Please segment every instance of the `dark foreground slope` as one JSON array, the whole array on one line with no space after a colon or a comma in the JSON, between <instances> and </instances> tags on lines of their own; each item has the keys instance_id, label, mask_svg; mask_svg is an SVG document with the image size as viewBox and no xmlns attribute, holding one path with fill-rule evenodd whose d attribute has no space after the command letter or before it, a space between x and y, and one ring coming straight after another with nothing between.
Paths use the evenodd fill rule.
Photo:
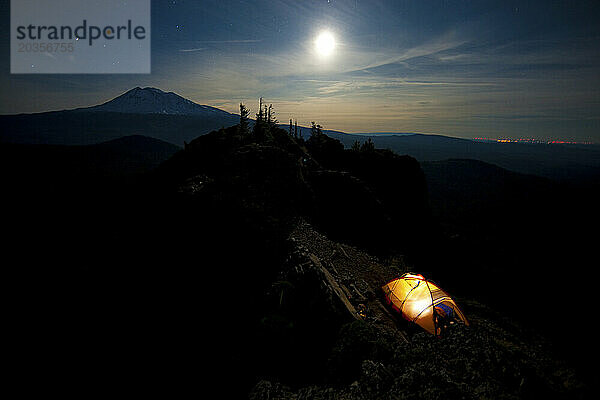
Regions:
<instances>
[{"instance_id":1,"label":"dark foreground slope","mask_svg":"<svg viewBox=\"0 0 600 400\"><path fill-rule=\"evenodd\" d=\"M84 363L96 373L78 378L95 379L99 373L125 374L127 362L149 374L144 363L166 362L174 355L181 376L192 376L196 371L180 358L181 353L208 362L216 378L225 379L241 357L261 359L251 341L266 314L265 298L291 249L286 239L300 217L305 217L326 229L336 229L336 237L387 253L396 251L391 237L392 219L369 184L343 170L326 170L302 146L281 130L266 131L260 140L231 128L199 137L153 173L137 177L128 172L123 151L102 152L109 144L96 147L64 147L7 145L4 172L7 197L5 230L10 233L6 269L26 276L14 288L21 300L15 310L17 336L28 341L27 356L44 358L44 370L53 362ZM247 392L257 374L265 371L259 364L242 370L234 393ZM341 319L319 317L333 322L320 330L326 344L335 336ZM357 216L325 212L335 209L334 195L345 193L346 210L355 212ZM421 183L415 189L406 184L406 191L422 199L423 174L414 178ZM359 211L364 204L375 205L365 215ZM346 232L333 221L345 221ZM240 327L245 327L246 339L240 339ZM265 353L278 354L278 349L265 349ZM122 172L114 177L111 165ZM315 352L321 357L326 357L327 351ZM105 162L107 170L97 170ZM389 156L391 164L399 157Z\"/></svg>"},{"instance_id":2,"label":"dark foreground slope","mask_svg":"<svg viewBox=\"0 0 600 400\"><path fill-rule=\"evenodd\" d=\"M470 322L470 327L457 327L442 338L435 338L401 320L390 321L390 316L379 302L376 293L380 283L404 271L406 266L397 259L391 265L369 255L355 247L337 243L318 233L308 224L301 222L291 235L291 240L303 253L316 255L343 287L347 288L351 302L365 302L370 307L365 321L355 321L342 325L334 341L321 370L317 362L310 369L324 377L299 384L281 373L282 362L274 363L280 374L263 377L249 395L252 399L297 398L369 399L374 398L424 399L441 398L453 399L506 398L585 398L585 388L573 369L553 355L551 343L533 331L525 328L506 313L499 313L477 301L464 298L458 299ZM287 287L282 296L284 304L278 311L291 309L296 301L304 301L307 297L297 298L302 287Z\"/></svg>"},{"instance_id":3,"label":"dark foreground slope","mask_svg":"<svg viewBox=\"0 0 600 400\"><path fill-rule=\"evenodd\" d=\"M5 177L23 178L29 175L33 178L42 176L53 177L60 179L68 177L93 178L99 176L124 176L149 172L178 151L180 147L163 141L143 136L135 135L124 137L93 145L84 146L38 145L7 143L0 143L1 159Z\"/></svg>"},{"instance_id":4,"label":"dark foreground slope","mask_svg":"<svg viewBox=\"0 0 600 400\"><path fill-rule=\"evenodd\" d=\"M580 182L560 182L531 175L518 174L478 160L451 160L421 163L427 179L433 218L439 222L447 238L440 247L438 265L447 265L448 260L459 260L451 266L435 272L437 276L452 279L461 291L507 312L511 317L552 339L556 351L577 364L580 372L592 379L593 373L589 368L589 360L598 354L596 347L592 345L595 333L584 326L590 318L590 310L585 304L594 304L595 292L576 285L567 287L563 284L571 279L595 282L599 275L595 265L597 237L594 233L600 221L600 215L596 206L600 201L599 183L584 185Z\"/></svg>"},{"instance_id":5,"label":"dark foreground slope","mask_svg":"<svg viewBox=\"0 0 600 400\"><path fill-rule=\"evenodd\" d=\"M49 271L51 262L58 262L59 270L69 267L79 270L98 257L103 248L110 247L111 236L122 224L116 216L125 214L131 205L129 201L135 193L139 177L152 170L179 150L177 146L154 139L141 136L131 136L95 145L84 146L32 145L0 143L0 173L3 197L2 207L6 250L14 250L16 257L11 260L10 265L45 265Z\"/></svg>"},{"instance_id":6,"label":"dark foreground slope","mask_svg":"<svg viewBox=\"0 0 600 400\"><path fill-rule=\"evenodd\" d=\"M542 340L475 300L458 299L473 323L471 328L458 330L440 340L423 334L382 306L378 287L407 268L433 272L424 248L435 248L439 236L428 210L425 176L416 160L374 149L357 152L341 148L339 143L318 135L305 142L289 137L285 131L264 126L254 134L231 127L199 137L150 173L120 185L115 182L101 185L83 175L71 181L72 187L49 208L36 209L37 200L46 198L34 188L25 192L30 202L14 202L11 214L31 216L24 221L15 217L10 225L29 241L12 243L11 253L17 256L8 268L26 275L13 286L15 303L12 331L20 352L14 367L32 374L50 390L69 390L81 394L112 393L118 388L129 393L215 393L224 398L404 398L451 398L546 397L567 398L584 394L584 387L570 368L552 357ZM69 197L84 184L93 189L85 204L73 207L80 199ZM450 279L438 283L450 290L458 288ZM357 316L359 305L367 305L366 317Z\"/></svg>"}]
</instances>

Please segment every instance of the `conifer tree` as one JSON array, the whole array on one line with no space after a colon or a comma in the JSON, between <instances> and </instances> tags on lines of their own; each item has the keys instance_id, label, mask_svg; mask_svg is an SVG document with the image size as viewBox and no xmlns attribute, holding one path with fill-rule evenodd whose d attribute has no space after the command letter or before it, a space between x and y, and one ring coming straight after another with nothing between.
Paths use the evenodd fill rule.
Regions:
<instances>
[{"instance_id":1,"label":"conifer tree","mask_svg":"<svg viewBox=\"0 0 600 400\"><path fill-rule=\"evenodd\" d=\"M368 140L362 144L361 149L362 152L366 152L373 151L375 150L375 146L374 143L371 138L368 138Z\"/></svg>"},{"instance_id":2,"label":"conifer tree","mask_svg":"<svg viewBox=\"0 0 600 400\"><path fill-rule=\"evenodd\" d=\"M253 132L255 140L259 143L272 139L272 131L276 126L278 122L276 118L273 109L273 105L271 104L268 106L263 103L263 99L262 96L259 100L259 111L256 115L256 120Z\"/></svg>"},{"instance_id":3,"label":"conifer tree","mask_svg":"<svg viewBox=\"0 0 600 400\"><path fill-rule=\"evenodd\" d=\"M259 99L259 104L258 111L256 114L256 122L255 126L263 121L263 113L262 102L263 100L261 96Z\"/></svg>"},{"instance_id":4,"label":"conifer tree","mask_svg":"<svg viewBox=\"0 0 600 400\"><path fill-rule=\"evenodd\" d=\"M240 116L239 131L241 135L245 135L249 132L249 128L248 117L250 112L248 108L241 102L240 103Z\"/></svg>"},{"instance_id":5,"label":"conifer tree","mask_svg":"<svg viewBox=\"0 0 600 400\"><path fill-rule=\"evenodd\" d=\"M267 109L267 114L266 112L267 117L266 121L269 128L273 128L278 122L276 118L275 119L275 114L273 110L273 106L274 105L270 104Z\"/></svg>"},{"instance_id":6,"label":"conifer tree","mask_svg":"<svg viewBox=\"0 0 600 400\"><path fill-rule=\"evenodd\" d=\"M258 112L256 115L256 119L253 130L254 137L258 140L262 135L264 129L263 125L264 121L264 117L262 105L263 103L263 99L261 96L259 99L259 105Z\"/></svg>"},{"instance_id":7,"label":"conifer tree","mask_svg":"<svg viewBox=\"0 0 600 400\"><path fill-rule=\"evenodd\" d=\"M315 121L312 121L311 124L311 137L314 136L318 136L322 134L322 126L318 124L317 125Z\"/></svg>"}]
</instances>

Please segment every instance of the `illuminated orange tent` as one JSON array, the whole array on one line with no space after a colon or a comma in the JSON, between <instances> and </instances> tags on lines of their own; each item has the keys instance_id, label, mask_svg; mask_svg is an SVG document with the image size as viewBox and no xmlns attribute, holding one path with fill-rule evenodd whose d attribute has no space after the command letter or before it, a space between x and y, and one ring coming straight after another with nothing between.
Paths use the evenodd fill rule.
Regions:
<instances>
[{"instance_id":1,"label":"illuminated orange tent","mask_svg":"<svg viewBox=\"0 0 600 400\"><path fill-rule=\"evenodd\" d=\"M466 318L454 300L436 284L427 280L423 276L418 274L407 273L398 278L393 280L382 287L387 302L406 319L419 325L430 333L436 336L441 335L447 326L457 323L469 324Z\"/></svg>"}]
</instances>

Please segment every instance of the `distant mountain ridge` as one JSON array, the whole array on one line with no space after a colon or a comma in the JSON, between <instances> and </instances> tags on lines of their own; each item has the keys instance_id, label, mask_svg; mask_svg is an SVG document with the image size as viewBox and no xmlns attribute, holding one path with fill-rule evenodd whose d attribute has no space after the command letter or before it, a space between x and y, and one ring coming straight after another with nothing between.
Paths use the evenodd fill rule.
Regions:
<instances>
[{"instance_id":1,"label":"distant mountain ridge","mask_svg":"<svg viewBox=\"0 0 600 400\"><path fill-rule=\"evenodd\" d=\"M214 107L198 104L179 95L173 92L165 92L159 89L152 87L141 88L136 87L109 101L99 105L76 109L80 111L98 111L127 113L148 114L192 115L211 116L219 115L228 116L232 114Z\"/></svg>"},{"instance_id":2,"label":"distant mountain ridge","mask_svg":"<svg viewBox=\"0 0 600 400\"><path fill-rule=\"evenodd\" d=\"M111 100L99 105L74 109L31 114L7 115L0 116L0 142L27 144L81 145L95 144L132 135L142 135L165 141L179 146L213 130L234 125L239 122L239 116L227 112L214 107L197 104L172 92L165 92L159 89L150 87L144 88L136 87Z\"/></svg>"},{"instance_id":3,"label":"distant mountain ridge","mask_svg":"<svg viewBox=\"0 0 600 400\"><path fill-rule=\"evenodd\" d=\"M361 136L325 131L328 135L341 141L345 147L350 147L355 141L364 142L371 138L376 148L387 148L399 154L409 155L421 162L437 161L453 159L465 159L478 160L504 168L511 171L567 181L578 181L591 182L596 181L600 175L600 145L571 145L555 144L483 142L460 138L429 134L412 134L380 135L374 134Z\"/></svg>"},{"instance_id":4,"label":"distant mountain ridge","mask_svg":"<svg viewBox=\"0 0 600 400\"><path fill-rule=\"evenodd\" d=\"M175 93L151 87L136 87L110 100L98 105L68 110L41 113L0 116L0 142L30 144L81 145L95 144L131 135L142 135L165 141L180 146L214 130L231 126L239 123L239 116L210 106L198 104ZM452 159L473 159L491 163L516 172L566 180L596 181L600 175L600 145L578 146L573 145L481 142L446 136L409 133L350 134L332 130L323 130L327 135L340 141L348 148L356 141L363 142L370 139L377 148L387 148L401 155L409 155L420 161L434 161ZM298 126L299 135L307 139L312 131L309 127ZM281 123L280 127L287 131L289 125Z\"/></svg>"}]
</instances>

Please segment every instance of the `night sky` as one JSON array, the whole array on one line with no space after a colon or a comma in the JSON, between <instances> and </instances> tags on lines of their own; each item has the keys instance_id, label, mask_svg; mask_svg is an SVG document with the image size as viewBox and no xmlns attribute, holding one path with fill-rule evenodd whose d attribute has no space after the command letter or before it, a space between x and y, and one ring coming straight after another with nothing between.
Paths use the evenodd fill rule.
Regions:
<instances>
[{"instance_id":1,"label":"night sky","mask_svg":"<svg viewBox=\"0 0 600 400\"><path fill-rule=\"evenodd\" d=\"M152 1L152 74L141 75L10 75L9 51L10 1L1 1L2 32L0 48L4 55L0 68L0 114L56 110L98 104L137 86L151 86L177 93L196 102L236 112L241 100L255 113L259 96L273 104L280 122L295 118L304 126L315 120L328 129L350 132L419 132L468 137L557 139L600 142L600 1L474 1L327 0L213 1ZM326 30L336 39L330 54L324 56L316 50L315 39Z\"/></svg>"}]
</instances>

